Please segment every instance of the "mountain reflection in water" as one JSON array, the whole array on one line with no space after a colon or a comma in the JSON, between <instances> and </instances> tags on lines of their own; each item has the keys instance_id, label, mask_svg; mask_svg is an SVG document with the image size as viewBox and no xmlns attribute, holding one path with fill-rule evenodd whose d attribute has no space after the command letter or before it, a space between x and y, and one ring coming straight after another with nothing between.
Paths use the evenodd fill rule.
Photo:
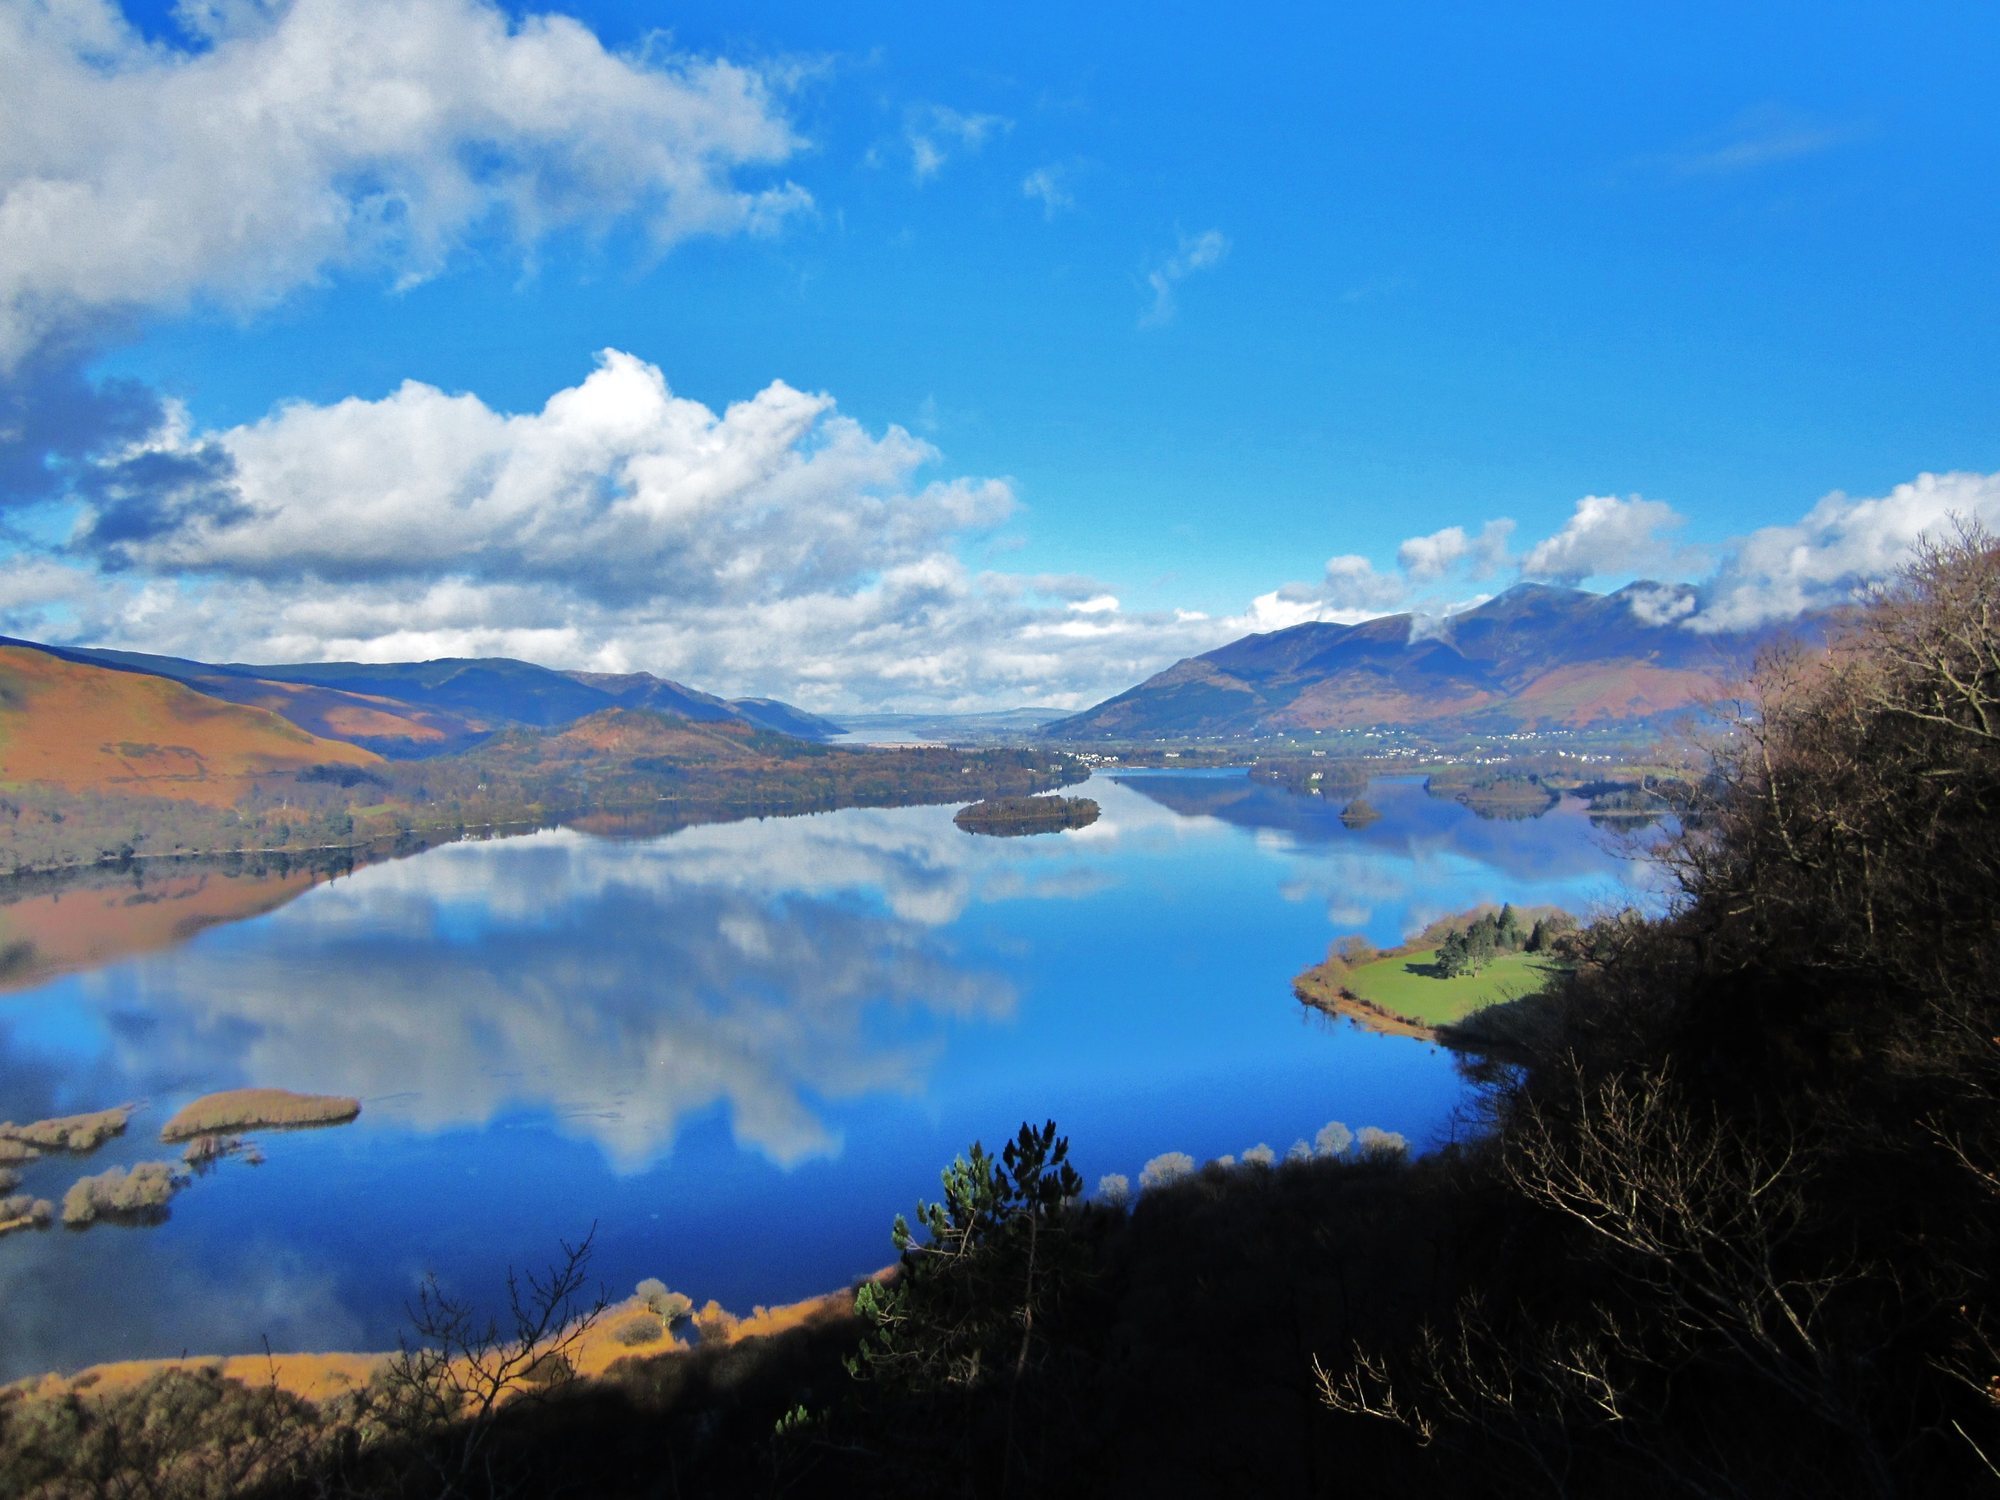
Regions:
<instances>
[{"instance_id":1,"label":"mountain reflection in water","mask_svg":"<svg viewBox=\"0 0 2000 1500\"><path fill-rule=\"evenodd\" d=\"M1091 1179L1175 1149L1202 1157L1309 1136L1330 1118L1400 1130L1421 1144L1450 1131L1464 1088L1449 1056L1425 1045L1317 1024L1290 999L1288 979L1345 930L1388 940L1427 917L1487 898L1579 905L1626 890L1631 872L1579 814L1490 824L1405 782L1371 788L1381 821L1348 830L1337 809L1233 774L1098 777L1099 822L1046 839L966 839L947 808L872 809L685 828L661 838L605 839L571 829L440 848L345 873L169 874L111 898L105 882L29 894L5 908L20 940L52 943L59 904L74 972L0 998L0 1116L21 1119L144 1099L129 1135L88 1159L30 1162L23 1190L55 1198L77 1174L159 1155L158 1123L194 1094L246 1084L361 1096L355 1125L266 1139L267 1166L230 1162L177 1197L165 1225L0 1239L0 1377L136 1354L393 1344L404 1299L426 1269L473 1295L597 1222L601 1270L616 1291L645 1275L740 1307L822 1291L889 1259L885 1226L965 1143L1054 1115ZM91 938L91 912L110 930L141 910L145 942ZM89 968L91 952L132 956Z\"/></svg>"}]
</instances>

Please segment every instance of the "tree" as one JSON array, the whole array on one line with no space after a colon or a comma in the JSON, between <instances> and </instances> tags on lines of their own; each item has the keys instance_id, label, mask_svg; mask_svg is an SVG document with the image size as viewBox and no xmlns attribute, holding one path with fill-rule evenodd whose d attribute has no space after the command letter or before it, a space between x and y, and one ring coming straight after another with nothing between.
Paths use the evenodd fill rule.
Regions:
<instances>
[{"instance_id":1,"label":"tree","mask_svg":"<svg viewBox=\"0 0 2000 1500\"><path fill-rule=\"evenodd\" d=\"M1050 1120L1039 1130L1025 1123L997 1161L977 1142L942 1173L943 1200L918 1203L915 1228L898 1214L891 1233L900 1258L895 1279L864 1283L855 1306L869 1331L849 1370L857 1377L920 1389L975 1386L997 1375L1017 1384L1037 1352L1038 1322L1061 1297L1069 1264L1067 1205L1084 1191L1082 1180L1068 1161L1068 1141Z\"/></svg>"},{"instance_id":2,"label":"tree","mask_svg":"<svg viewBox=\"0 0 2000 1500\"><path fill-rule=\"evenodd\" d=\"M1466 937L1467 964L1469 972L1476 973L1496 956L1496 929L1490 914L1471 925Z\"/></svg>"},{"instance_id":3,"label":"tree","mask_svg":"<svg viewBox=\"0 0 2000 1500\"><path fill-rule=\"evenodd\" d=\"M1504 903L1496 920L1496 946L1503 951L1517 951L1522 947L1523 937L1519 916L1509 903Z\"/></svg>"},{"instance_id":4,"label":"tree","mask_svg":"<svg viewBox=\"0 0 2000 1500\"><path fill-rule=\"evenodd\" d=\"M1463 932L1453 931L1447 935L1436 951L1436 967L1440 976L1447 979L1459 977L1471 972L1471 962L1467 938Z\"/></svg>"},{"instance_id":5,"label":"tree","mask_svg":"<svg viewBox=\"0 0 2000 1500\"><path fill-rule=\"evenodd\" d=\"M1375 960L1379 955L1378 951L1368 938L1361 934L1351 934L1336 940L1332 947L1331 954L1350 967L1360 967Z\"/></svg>"},{"instance_id":6,"label":"tree","mask_svg":"<svg viewBox=\"0 0 2000 1500\"><path fill-rule=\"evenodd\" d=\"M433 1461L439 1495L492 1491L490 1439L502 1403L547 1393L576 1379L572 1355L609 1304L600 1290L593 1298L586 1290L596 1226L579 1243L560 1242L560 1257L541 1272L507 1273L507 1321L479 1316L471 1302L445 1292L434 1276L426 1277L409 1312L418 1339L404 1340L371 1391L387 1429L410 1437Z\"/></svg>"}]
</instances>

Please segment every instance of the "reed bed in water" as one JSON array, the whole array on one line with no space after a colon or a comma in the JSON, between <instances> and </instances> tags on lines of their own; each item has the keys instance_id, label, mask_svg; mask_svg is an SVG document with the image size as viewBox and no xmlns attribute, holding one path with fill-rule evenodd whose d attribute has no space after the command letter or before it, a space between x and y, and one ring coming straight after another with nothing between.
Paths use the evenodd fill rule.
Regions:
<instances>
[{"instance_id":1,"label":"reed bed in water","mask_svg":"<svg viewBox=\"0 0 2000 1500\"><path fill-rule=\"evenodd\" d=\"M343 1096L303 1094L281 1089L251 1088L213 1093L194 1100L171 1117L162 1128L161 1139L167 1142L186 1140L197 1136L260 1128L303 1127L344 1123L357 1117L361 1108L359 1100Z\"/></svg>"}]
</instances>

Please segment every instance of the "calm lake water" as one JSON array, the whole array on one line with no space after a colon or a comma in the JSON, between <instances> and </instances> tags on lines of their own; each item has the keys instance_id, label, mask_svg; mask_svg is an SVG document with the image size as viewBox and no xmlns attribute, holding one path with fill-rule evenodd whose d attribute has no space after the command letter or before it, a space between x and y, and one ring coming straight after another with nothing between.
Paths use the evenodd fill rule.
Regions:
<instances>
[{"instance_id":1,"label":"calm lake water","mask_svg":"<svg viewBox=\"0 0 2000 1500\"><path fill-rule=\"evenodd\" d=\"M1487 899L1584 907L1627 900L1644 875L1574 809L1520 822L1485 821L1406 782L1376 783L1381 822L1350 831L1330 805L1248 780L1242 773L1129 773L1088 784L1104 815L1087 830L1008 840L965 835L947 807L842 812L705 827L623 842L567 831L441 847L314 885L151 877L125 894L16 902L5 938L72 953L77 971L0 996L0 1118L23 1120L143 1099L128 1135L91 1156L29 1163L22 1190L55 1199L83 1171L176 1153L156 1141L165 1116L198 1093L249 1085L360 1095L365 1110L352 1126L260 1136L266 1164L229 1160L178 1195L164 1224L16 1234L0 1240L0 1379L127 1356L394 1346L406 1300L427 1270L474 1298L597 1225L595 1270L616 1297L647 1275L740 1312L834 1288L891 1260L889 1219L936 1189L938 1168L976 1137L996 1145L1025 1119L1057 1118L1088 1182L1172 1150L1203 1160L1266 1142L1280 1152L1332 1119L1400 1131L1421 1148L1451 1134L1465 1094L1449 1053L1307 1013L1290 995L1289 979L1346 931L1387 943L1428 919Z\"/></svg>"}]
</instances>

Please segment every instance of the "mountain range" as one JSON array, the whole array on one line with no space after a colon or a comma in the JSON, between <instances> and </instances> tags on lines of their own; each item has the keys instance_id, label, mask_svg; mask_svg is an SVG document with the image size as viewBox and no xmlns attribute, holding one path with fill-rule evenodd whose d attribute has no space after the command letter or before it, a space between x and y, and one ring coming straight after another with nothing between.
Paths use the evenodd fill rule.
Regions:
<instances>
[{"instance_id":1,"label":"mountain range","mask_svg":"<svg viewBox=\"0 0 2000 1500\"><path fill-rule=\"evenodd\" d=\"M611 708L650 710L701 723L733 723L810 740L827 740L841 733L839 725L775 700L756 698L728 700L646 673L612 674L561 671L507 658L445 659L416 663L211 664L183 658L89 648L59 647L0 638L12 658L28 651L70 663L178 684L208 699L264 711L317 738L361 747L389 759L418 759L463 750L509 727L560 728Z\"/></svg>"},{"instance_id":2,"label":"mountain range","mask_svg":"<svg viewBox=\"0 0 2000 1500\"><path fill-rule=\"evenodd\" d=\"M1635 583L1608 595L1542 584L1521 584L1472 609L1438 620L1402 613L1348 625L1315 622L1246 637L1177 664L1094 707L1047 725L1044 736L1067 741L1224 737L1378 728L1499 732L1644 723L1725 696L1751 666L1759 650L1783 634L1823 635L1825 620L1811 617L1780 628L1699 634L1660 616L1675 592L1659 584Z\"/></svg>"}]
</instances>

